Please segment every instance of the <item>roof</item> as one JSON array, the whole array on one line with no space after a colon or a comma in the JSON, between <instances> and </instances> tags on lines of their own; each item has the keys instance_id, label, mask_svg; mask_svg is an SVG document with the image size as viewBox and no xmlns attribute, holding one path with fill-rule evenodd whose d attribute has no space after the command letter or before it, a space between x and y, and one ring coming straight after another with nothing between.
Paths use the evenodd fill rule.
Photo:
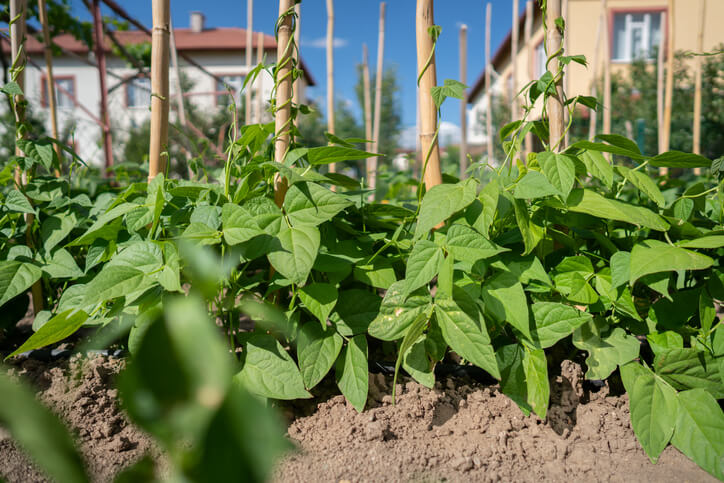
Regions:
<instances>
[{"instance_id":1,"label":"roof","mask_svg":"<svg viewBox=\"0 0 724 483\"><path fill-rule=\"evenodd\" d=\"M177 51L184 52L236 51L246 49L246 29L234 27L222 27L218 28L208 28L196 33L188 28L180 28L174 29L174 34ZM63 49L78 54L86 54L89 50L89 46L78 40L70 34L61 34L52 39L54 43ZM139 30L114 31L116 39L123 45L133 45L151 41L148 34ZM25 47L28 54L43 55L43 43L33 36L28 36ZM277 46L275 36L263 34L263 50L268 51L276 51ZM300 60L300 67L303 71L308 85L312 86L317 84L302 60ZM105 52L111 52L112 42L105 36L104 41L104 48ZM252 49L258 48L258 33L254 32L252 36ZM5 44L7 40L3 38Z\"/></svg>"},{"instance_id":2,"label":"roof","mask_svg":"<svg viewBox=\"0 0 724 483\"><path fill-rule=\"evenodd\" d=\"M496 51L491 61L491 66L496 66L502 62L510 53L512 40L512 28L506 36L501 44ZM473 103L474 99L484 90L485 86L485 67L467 94L467 103ZM524 29L527 12L524 8L523 14L519 17L519 27L518 31L520 36L524 35ZM533 8L533 21L541 17L542 13L541 8ZM519 48L522 48L522 43L519 41Z\"/></svg>"}]
</instances>

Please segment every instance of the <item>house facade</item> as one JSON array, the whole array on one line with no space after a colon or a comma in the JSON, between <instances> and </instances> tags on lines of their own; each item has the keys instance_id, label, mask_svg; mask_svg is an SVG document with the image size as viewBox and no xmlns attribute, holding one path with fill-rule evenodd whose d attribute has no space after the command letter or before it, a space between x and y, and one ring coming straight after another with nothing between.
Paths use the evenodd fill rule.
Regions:
<instances>
[{"instance_id":1,"label":"house facade","mask_svg":"<svg viewBox=\"0 0 724 483\"><path fill-rule=\"evenodd\" d=\"M203 15L199 12L191 12L190 28L174 28L175 45L178 53L179 75L187 85L182 95L187 98L202 112L211 115L231 105L230 91L238 106L242 105L244 95L241 90L245 77L263 59L257 59L259 34L254 31L252 49L252 66L245 64L246 30L241 28L205 28ZM85 162L99 166L104 165L100 117L101 95L99 69L92 64L95 58L94 51L67 33L54 38L53 42L62 49L62 54L52 58L59 130L70 134L69 138L79 155ZM148 70L143 74L120 56L106 34L105 42L107 102L116 162L121 161L119 149L127 138L129 131L150 119L151 84ZM30 35L26 43L28 62L25 72L25 93L34 115L44 120L48 133L50 131L43 45ZM251 86L252 94L251 124L271 120L271 114L267 112L269 98L273 88L273 78L263 70ZM121 45L130 49L150 42L150 38L144 31L114 31L114 36ZM262 38L265 65L276 61L276 42L274 36L264 34ZM176 71L170 69L170 113L171 123L177 120ZM306 73L300 81L299 102L305 102L305 90L315 82L302 61L300 68ZM7 39L2 40L3 55L8 59L9 47ZM256 104L261 95L262 107L260 120ZM203 68L193 65L184 56Z\"/></svg>"},{"instance_id":2,"label":"house facade","mask_svg":"<svg viewBox=\"0 0 724 483\"><path fill-rule=\"evenodd\" d=\"M565 69L564 89L569 99L578 95L590 95L595 73L601 78L606 51L610 58L612 74L626 72L633 61L641 58L653 61L660 45L666 50L668 30L664 14L668 15L668 0L606 0L606 12L602 11L602 0L567 0L566 35L566 55L584 55L589 63L588 68L573 62ZM512 92L517 93L529 82L540 77L545 71L544 35L541 10L534 4L530 42L526 44L525 34L526 12L519 19L518 52L511 56L512 32L508 34L491 59L491 86L485 86L485 72L481 73L467 94L467 101L470 105L468 112L468 142L474 149L487 144L484 123L488 88L494 98L502 97L509 100ZM674 27L674 50L696 52L698 40L702 1L705 8L703 42L704 52L711 51L724 42L724 32L719 25L724 17L724 0L675 0L673 9ZM600 41L597 41L597 29L603 12L608 24L608 36L602 32ZM511 58L516 65L518 82L513 86ZM540 105L536 105L532 113L535 118L540 115ZM592 63L598 58L597 69ZM608 46L604 44L608 37Z\"/></svg>"}]
</instances>

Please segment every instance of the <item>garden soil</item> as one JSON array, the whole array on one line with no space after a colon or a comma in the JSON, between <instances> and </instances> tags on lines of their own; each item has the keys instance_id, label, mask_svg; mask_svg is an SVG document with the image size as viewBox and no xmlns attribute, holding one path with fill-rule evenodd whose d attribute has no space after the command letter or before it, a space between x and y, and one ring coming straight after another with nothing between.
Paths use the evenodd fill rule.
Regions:
<instances>
[{"instance_id":1,"label":"garden soil","mask_svg":"<svg viewBox=\"0 0 724 483\"><path fill-rule=\"evenodd\" d=\"M448 379L431 390L412 382L398 383L396 405L392 406L390 377L378 373L370 376L370 400L367 411L359 414L327 385L327 396L283 406L289 422L288 436L299 448L281 461L274 475L275 482L298 481L577 481L654 481L699 482L716 481L671 446L663 453L657 465L650 464L630 428L627 398L610 395L606 385L595 393L583 388L583 376L579 366L566 361L552 384L551 406L546 423L533 416L525 417L517 406L493 386L482 386L464 379ZM33 360L17 361L10 372L22 375L37 389L39 398L56 411L73 430L95 481L110 481L117 472L148 453L160 460L160 454L148 437L128 422L119 408L112 378L123 366L123 360L108 357L74 358L65 362L45 363ZM0 428L0 476L10 482L47 481Z\"/></svg>"}]
</instances>

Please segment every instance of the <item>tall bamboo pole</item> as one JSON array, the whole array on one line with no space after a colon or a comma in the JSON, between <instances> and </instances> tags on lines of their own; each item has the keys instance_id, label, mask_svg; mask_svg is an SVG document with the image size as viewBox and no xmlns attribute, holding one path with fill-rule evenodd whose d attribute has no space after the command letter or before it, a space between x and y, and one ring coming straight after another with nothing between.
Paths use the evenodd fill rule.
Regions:
<instances>
[{"instance_id":1,"label":"tall bamboo pole","mask_svg":"<svg viewBox=\"0 0 724 483\"><path fill-rule=\"evenodd\" d=\"M566 28L563 34L563 49L564 55L570 55L569 48L569 26L568 22L569 16L569 0L562 0L562 16L564 20L564 24ZM570 92L570 77L568 74L568 66L564 66L562 71L563 77L562 88L564 92ZM567 127L569 123L569 113L568 108L564 107L564 123ZM568 147L570 134L569 130L564 130L564 145Z\"/></svg>"},{"instance_id":2,"label":"tall bamboo pole","mask_svg":"<svg viewBox=\"0 0 724 483\"><path fill-rule=\"evenodd\" d=\"M102 128L103 134L103 144L105 159L105 164L106 172L113 164L112 141L111 137L110 122L108 114L108 108L106 78L106 67L104 43L103 25L100 7L100 0L93 0L94 36L96 60L98 64L100 91L100 117L103 124Z\"/></svg>"},{"instance_id":3,"label":"tall bamboo pole","mask_svg":"<svg viewBox=\"0 0 724 483\"><path fill-rule=\"evenodd\" d=\"M559 152L565 148L564 133L564 126L562 80L560 77L556 84L556 95L548 97L547 104L547 110L549 118L549 144L552 150ZM555 23L556 19L561 16L561 0L548 0L547 4L546 19L547 28L546 37L546 50L549 54L558 52L561 47L562 38L561 33ZM553 72L557 72L559 68L558 56L554 56L549 63L549 70Z\"/></svg>"},{"instance_id":4,"label":"tall bamboo pole","mask_svg":"<svg viewBox=\"0 0 724 483\"><path fill-rule=\"evenodd\" d=\"M668 27L667 48L667 54L664 109L664 130L662 143L663 151L669 151L670 147L670 138L672 111L673 89L674 59L674 0L668 0L668 10L667 23ZM658 170L661 176L668 174L668 168L663 167Z\"/></svg>"},{"instance_id":5,"label":"tall bamboo pole","mask_svg":"<svg viewBox=\"0 0 724 483\"><path fill-rule=\"evenodd\" d=\"M294 33L294 38L296 47L293 54L298 64L299 58L300 41L301 23L301 3L295 4L296 21ZM293 103L296 107L300 101L301 78L294 79L293 88Z\"/></svg>"},{"instance_id":6,"label":"tall bamboo pole","mask_svg":"<svg viewBox=\"0 0 724 483\"><path fill-rule=\"evenodd\" d=\"M383 71L385 35L386 3L381 1L379 16L378 43L376 72L375 85L374 118L373 129L373 147L375 153L379 151L381 123ZM376 156L371 159L371 176L369 179L370 189L376 189L377 171L377 167L378 161Z\"/></svg>"},{"instance_id":7,"label":"tall bamboo pole","mask_svg":"<svg viewBox=\"0 0 724 483\"><path fill-rule=\"evenodd\" d=\"M439 146L435 135L437 128L437 108L434 103L430 89L436 85L436 64L433 49L433 41L428 31L434 24L434 11L433 0L417 0L416 19L416 32L418 76L422 75L419 82L418 95L420 103L420 113L421 129L420 136L423 165L423 177L427 190L442 183L442 179L440 167Z\"/></svg>"},{"instance_id":8,"label":"tall bamboo pole","mask_svg":"<svg viewBox=\"0 0 724 483\"><path fill-rule=\"evenodd\" d=\"M664 87L665 65L665 41L666 35L663 26L666 25L667 16L667 12L662 12L661 15L660 25L662 26L661 31L660 40L658 48L657 63L657 130L658 152L660 153L664 151L663 144L663 134L664 130L663 126L664 118Z\"/></svg>"},{"instance_id":9,"label":"tall bamboo pole","mask_svg":"<svg viewBox=\"0 0 724 483\"><path fill-rule=\"evenodd\" d=\"M263 102L264 90L264 73L262 70L257 78L257 89L256 87L257 95L255 109L255 121L258 123L262 123ZM257 63L261 63L264 57L264 34L259 31L257 38Z\"/></svg>"},{"instance_id":10,"label":"tall bamboo pole","mask_svg":"<svg viewBox=\"0 0 724 483\"><path fill-rule=\"evenodd\" d=\"M701 119L702 97L702 67L701 56L694 56L695 68L695 80L693 132L693 152L696 154L701 154ZM704 36L706 9L706 0L700 0L699 11L699 24L697 40L697 52L702 53L704 49ZM694 168L695 175L701 175L701 168Z\"/></svg>"},{"instance_id":11,"label":"tall bamboo pole","mask_svg":"<svg viewBox=\"0 0 724 483\"><path fill-rule=\"evenodd\" d=\"M602 0L601 5L601 11L599 16L599 20L596 33L596 38L595 49L593 55L592 69L591 86L591 96L597 99L598 89L598 77L600 65L600 53L603 27L604 23L605 9L605 0ZM597 109L592 109L590 113L589 126L589 139L593 140L596 134L598 111Z\"/></svg>"},{"instance_id":12,"label":"tall bamboo pole","mask_svg":"<svg viewBox=\"0 0 724 483\"><path fill-rule=\"evenodd\" d=\"M511 121L515 121L518 117L518 100L517 96L518 86L518 62L519 26L519 0L512 0L513 4L513 9L511 47L510 55L512 72L511 73L512 84L511 95Z\"/></svg>"},{"instance_id":13,"label":"tall bamboo pole","mask_svg":"<svg viewBox=\"0 0 724 483\"><path fill-rule=\"evenodd\" d=\"M327 129L329 133L334 134L335 130L334 95L334 0L327 0L327 28L326 51L327 73ZM336 172L336 164L332 162L329 166L329 171L333 173Z\"/></svg>"},{"instance_id":14,"label":"tall bamboo pole","mask_svg":"<svg viewBox=\"0 0 724 483\"><path fill-rule=\"evenodd\" d=\"M364 117L365 137L368 141L365 146L366 152L372 152L373 146L373 137L370 84L370 78L368 56L368 49L366 43L363 43L363 57L362 66L363 88ZM372 188L370 181L374 176L374 166L372 162L372 158L366 158L366 176L367 184ZM374 191L369 194L368 201L373 201L375 196Z\"/></svg>"},{"instance_id":15,"label":"tall bamboo pole","mask_svg":"<svg viewBox=\"0 0 724 483\"><path fill-rule=\"evenodd\" d=\"M291 141L291 111L293 55L292 35L293 17L287 13L294 7L294 0L279 0L279 13L280 21L277 34L277 67L275 71L275 82L277 87L275 105L275 155L274 160L278 163L283 163ZM287 190L287 179L277 175L275 179L275 203L281 207Z\"/></svg>"},{"instance_id":16,"label":"tall bamboo pole","mask_svg":"<svg viewBox=\"0 0 724 483\"><path fill-rule=\"evenodd\" d=\"M152 92L151 105L150 148L149 155L149 181L165 171L167 156L169 104L169 55L170 23L169 0L152 0L153 26L151 62L151 88Z\"/></svg>"},{"instance_id":17,"label":"tall bamboo pole","mask_svg":"<svg viewBox=\"0 0 724 483\"><path fill-rule=\"evenodd\" d=\"M609 24L609 18L606 0L602 0L601 5L603 16L603 32L604 36L603 49L603 67L604 71L603 102L603 131L606 135L611 133L611 117L612 113L611 98L611 42Z\"/></svg>"},{"instance_id":18,"label":"tall bamboo pole","mask_svg":"<svg viewBox=\"0 0 724 483\"><path fill-rule=\"evenodd\" d=\"M461 137L459 162L460 166L460 178L465 179L468 165L467 160L467 102L465 96L460 102L461 109L460 116ZM467 84L467 25L463 24L460 28L459 34L460 60L460 80L463 84Z\"/></svg>"},{"instance_id":19,"label":"tall bamboo pole","mask_svg":"<svg viewBox=\"0 0 724 483\"><path fill-rule=\"evenodd\" d=\"M247 0L247 21L246 36L245 59L246 68L250 71L252 69L253 45L253 0ZM252 88L251 84L247 84L245 95L245 119L244 117L245 124L251 124L252 100Z\"/></svg>"},{"instance_id":20,"label":"tall bamboo pole","mask_svg":"<svg viewBox=\"0 0 724 483\"><path fill-rule=\"evenodd\" d=\"M487 162L492 164L494 157L492 119L492 101L493 103L491 81L492 77L491 72L492 68L491 61L491 27L492 5L489 1L486 6L485 31L485 89L487 101L486 104L486 128L487 150Z\"/></svg>"},{"instance_id":21,"label":"tall bamboo pole","mask_svg":"<svg viewBox=\"0 0 724 483\"><path fill-rule=\"evenodd\" d=\"M526 3L526 15L524 29L524 39L526 47L527 57L527 81L531 81L535 78L534 64L535 66L534 47L532 44L532 33L534 10L533 0L528 0ZM525 149L526 153L532 153L534 140L532 132L528 132L525 137Z\"/></svg>"},{"instance_id":22,"label":"tall bamboo pole","mask_svg":"<svg viewBox=\"0 0 724 483\"><path fill-rule=\"evenodd\" d=\"M59 136L57 117L57 110L54 84L53 67L51 43L49 31L46 0L38 0L38 7L39 19L42 27L44 46L44 53L46 64L46 89L51 121L51 131L52 137L58 140ZM56 143L55 149L60 164L62 161L62 149ZM56 170L56 176L60 175L59 170Z\"/></svg>"}]
</instances>

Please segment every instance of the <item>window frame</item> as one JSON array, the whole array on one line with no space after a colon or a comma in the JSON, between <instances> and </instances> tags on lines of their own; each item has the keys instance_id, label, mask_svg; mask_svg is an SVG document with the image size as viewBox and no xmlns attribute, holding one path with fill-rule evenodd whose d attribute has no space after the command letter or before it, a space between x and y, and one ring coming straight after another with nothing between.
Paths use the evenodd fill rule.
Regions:
<instances>
[{"instance_id":1,"label":"window frame","mask_svg":"<svg viewBox=\"0 0 724 483\"><path fill-rule=\"evenodd\" d=\"M129 77L125 83L124 88L124 107L131 109L148 109L151 104L151 97L152 89L150 83L150 76L145 74L138 75ZM133 82L140 79L148 79L149 83L149 99L148 104L144 105L130 105L129 88Z\"/></svg>"},{"instance_id":2,"label":"window frame","mask_svg":"<svg viewBox=\"0 0 724 483\"><path fill-rule=\"evenodd\" d=\"M48 78L46 74L42 74L41 79L41 106L44 108L49 108L49 99L47 86ZM68 80L72 81L72 93L77 102L77 87L76 76L71 74L66 75L53 75L54 88L57 81ZM59 109L68 110L72 110L76 108L76 103L71 99L72 107L61 107L58 101L58 96L56 96L56 107Z\"/></svg>"},{"instance_id":3,"label":"window frame","mask_svg":"<svg viewBox=\"0 0 724 483\"><path fill-rule=\"evenodd\" d=\"M614 52L615 16L622 14L657 14L666 13L667 19L664 25L660 25L662 45L666 48L669 33L668 28L669 23L668 18L669 13L667 6L643 6L639 7L628 7L610 8L608 14L609 18L608 27L609 53L609 59L612 63L621 64L630 64L639 59L632 57L628 59L613 59ZM652 62L654 59L645 58L644 62Z\"/></svg>"}]
</instances>

